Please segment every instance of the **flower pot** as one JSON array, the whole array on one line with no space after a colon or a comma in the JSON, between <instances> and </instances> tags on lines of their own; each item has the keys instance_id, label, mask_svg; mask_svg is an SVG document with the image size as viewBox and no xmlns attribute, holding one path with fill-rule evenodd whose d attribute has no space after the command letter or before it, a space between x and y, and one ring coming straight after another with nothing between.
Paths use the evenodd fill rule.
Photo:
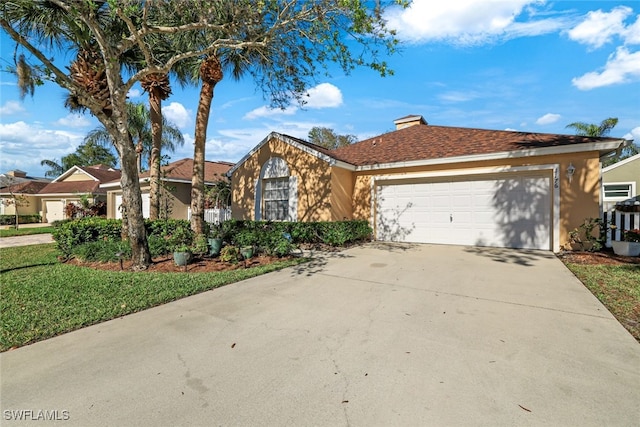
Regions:
<instances>
[{"instance_id":1,"label":"flower pot","mask_svg":"<svg viewBox=\"0 0 640 427\"><path fill-rule=\"evenodd\" d=\"M218 256L220 253L222 247L223 241L222 239L218 238L209 238L208 241L210 249L209 255L212 256Z\"/></svg>"},{"instance_id":2,"label":"flower pot","mask_svg":"<svg viewBox=\"0 0 640 427\"><path fill-rule=\"evenodd\" d=\"M240 252L244 259L249 259L253 257L254 251L253 247L243 247Z\"/></svg>"},{"instance_id":3,"label":"flower pot","mask_svg":"<svg viewBox=\"0 0 640 427\"><path fill-rule=\"evenodd\" d=\"M191 258L191 253L189 252L174 252L173 255L175 264L178 266L186 266L189 262Z\"/></svg>"},{"instance_id":4,"label":"flower pot","mask_svg":"<svg viewBox=\"0 0 640 427\"><path fill-rule=\"evenodd\" d=\"M640 255L640 242L615 241L611 242L613 250L616 255L627 256L636 256Z\"/></svg>"}]
</instances>

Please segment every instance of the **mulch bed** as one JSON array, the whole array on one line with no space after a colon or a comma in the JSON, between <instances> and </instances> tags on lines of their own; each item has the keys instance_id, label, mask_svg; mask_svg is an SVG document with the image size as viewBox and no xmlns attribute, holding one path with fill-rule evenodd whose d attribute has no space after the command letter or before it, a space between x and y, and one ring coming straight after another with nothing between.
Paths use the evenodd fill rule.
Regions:
<instances>
[{"instance_id":1,"label":"mulch bed","mask_svg":"<svg viewBox=\"0 0 640 427\"><path fill-rule=\"evenodd\" d=\"M197 258L185 267L176 266L172 256L161 257L153 259L153 262L145 272L163 273L172 272L204 273L226 271L261 266L291 258L290 257L282 258L260 255L253 258L235 263L223 262L218 258ZM106 263L102 262L86 262L74 258L67 261L67 263L79 266L108 271L120 271L121 267L119 263L115 262ZM132 262L128 260L123 260L122 267L122 271L131 271L131 266Z\"/></svg>"},{"instance_id":2,"label":"mulch bed","mask_svg":"<svg viewBox=\"0 0 640 427\"><path fill-rule=\"evenodd\" d=\"M616 255L612 252L606 251L604 252L564 252L558 255L563 261L575 264L588 265L613 265L636 264L640 264L640 257L629 257Z\"/></svg>"}]
</instances>

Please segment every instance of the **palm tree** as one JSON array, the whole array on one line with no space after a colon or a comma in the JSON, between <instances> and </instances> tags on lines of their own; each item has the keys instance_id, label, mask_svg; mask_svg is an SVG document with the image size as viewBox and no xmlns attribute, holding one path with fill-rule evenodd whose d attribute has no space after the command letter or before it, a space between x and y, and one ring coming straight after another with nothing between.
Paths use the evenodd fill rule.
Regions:
<instances>
[{"instance_id":1,"label":"palm tree","mask_svg":"<svg viewBox=\"0 0 640 427\"><path fill-rule=\"evenodd\" d=\"M149 215L152 220L158 219L160 206L159 195L160 166L161 150L163 135L163 118L161 110L161 102L169 97L171 90L168 75L155 73L146 76L140 82L143 89L149 93L149 99L152 143L151 145L149 166L150 170L150 208Z\"/></svg>"},{"instance_id":2,"label":"palm tree","mask_svg":"<svg viewBox=\"0 0 640 427\"><path fill-rule=\"evenodd\" d=\"M573 128L576 132L576 134L581 136L596 137L603 137L608 135L612 129L616 126L618 122L618 118L608 118L604 120L598 125L596 124L588 124L584 122L575 122L570 124L565 127L568 128Z\"/></svg>"},{"instance_id":3,"label":"palm tree","mask_svg":"<svg viewBox=\"0 0 640 427\"><path fill-rule=\"evenodd\" d=\"M219 59L215 55L211 55L201 62L199 69L199 73L202 83L196 118L193 170L191 194L191 227L193 231L199 234L204 233L204 205L205 197L204 174L205 157L206 135L211 106L214 94L214 88L217 83L221 81L223 77L222 66Z\"/></svg>"},{"instance_id":4,"label":"palm tree","mask_svg":"<svg viewBox=\"0 0 640 427\"><path fill-rule=\"evenodd\" d=\"M151 156L152 138L149 111L143 103L128 103L127 106L129 112L128 116L129 124L129 132L135 145L138 158L138 171L141 173L146 160L147 167L152 163ZM163 115L162 122L162 127L161 152L174 152L178 146L184 145L184 137L176 125L168 121ZM103 126L99 126L88 133L84 140L86 142L94 142L107 147L113 143L108 132Z\"/></svg>"},{"instance_id":5,"label":"palm tree","mask_svg":"<svg viewBox=\"0 0 640 427\"><path fill-rule=\"evenodd\" d=\"M49 169L45 173L45 177L56 178L66 171L63 166L59 163L57 159L51 160L45 159L40 162L41 166L45 166Z\"/></svg>"}]
</instances>

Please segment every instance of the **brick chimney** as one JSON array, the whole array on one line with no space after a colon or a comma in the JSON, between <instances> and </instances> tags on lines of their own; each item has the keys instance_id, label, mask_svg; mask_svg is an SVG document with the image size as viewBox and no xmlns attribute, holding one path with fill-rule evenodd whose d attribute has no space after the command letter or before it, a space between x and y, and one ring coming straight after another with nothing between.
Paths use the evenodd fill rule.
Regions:
<instances>
[{"instance_id":1,"label":"brick chimney","mask_svg":"<svg viewBox=\"0 0 640 427\"><path fill-rule=\"evenodd\" d=\"M428 124L424 118L420 115L410 115L395 120L394 123L396 126L396 130L399 130L408 127L416 125L426 125Z\"/></svg>"}]
</instances>

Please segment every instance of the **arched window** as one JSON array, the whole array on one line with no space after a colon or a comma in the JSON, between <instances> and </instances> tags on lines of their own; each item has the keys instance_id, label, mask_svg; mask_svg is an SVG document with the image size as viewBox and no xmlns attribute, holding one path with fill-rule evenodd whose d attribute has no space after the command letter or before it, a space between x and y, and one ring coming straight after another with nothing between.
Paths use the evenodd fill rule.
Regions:
<instances>
[{"instance_id":1,"label":"arched window","mask_svg":"<svg viewBox=\"0 0 640 427\"><path fill-rule=\"evenodd\" d=\"M282 158L272 157L262 166L259 179L256 184L255 215L257 220L290 221L297 221L297 177L291 176L287 164Z\"/></svg>"}]
</instances>

